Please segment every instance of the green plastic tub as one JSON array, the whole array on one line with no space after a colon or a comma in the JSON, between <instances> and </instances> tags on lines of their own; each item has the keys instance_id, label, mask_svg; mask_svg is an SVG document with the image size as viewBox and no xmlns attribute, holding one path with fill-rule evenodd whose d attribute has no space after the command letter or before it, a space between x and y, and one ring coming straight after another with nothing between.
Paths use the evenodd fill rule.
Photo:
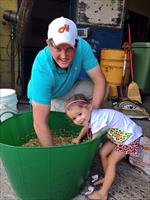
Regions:
<instances>
[{"instance_id":1,"label":"green plastic tub","mask_svg":"<svg viewBox=\"0 0 150 200\"><path fill-rule=\"evenodd\" d=\"M140 89L143 93L144 94L150 94L150 77L149 79L150 72L150 43L142 42L134 42L136 43L132 43L133 57L134 75L134 79L135 81L138 85Z\"/></svg>"},{"instance_id":2,"label":"green plastic tub","mask_svg":"<svg viewBox=\"0 0 150 200\"><path fill-rule=\"evenodd\" d=\"M23 200L70 200L79 193L83 186L85 178L88 174L93 160L100 142L101 135L91 141L87 141L80 144L70 144L62 146L44 147L26 147L20 146L34 136L33 122L32 113L30 112L20 114L16 115L8 119L0 124L0 155L11 184L18 197L19 197ZM81 127L72 124L72 122L68 119L64 113L52 112L50 116L49 123L52 129L56 134L61 133L68 135L73 134L77 134L81 128Z\"/></svg>"}]
</instances>

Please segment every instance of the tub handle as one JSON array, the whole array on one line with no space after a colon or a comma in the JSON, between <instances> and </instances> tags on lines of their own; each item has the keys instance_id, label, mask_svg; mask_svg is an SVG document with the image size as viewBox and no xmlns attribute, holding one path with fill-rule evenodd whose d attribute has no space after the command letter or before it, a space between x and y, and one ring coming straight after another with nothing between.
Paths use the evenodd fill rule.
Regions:
<instances>
[{"instance_id":1,"label":"tub handle","mask_svg":"<svg viewBox=\"0 0 150 200\"><path fill-rule=\"evenodd\" d=\"M12 117L19 115L18 114L11 111L8 111L4 112L0 114L0 123L2 123L1 118L4 114L12 114Z\"/></svg>"},{"instance_id":2,"label":"tub handle","mask_svg":"<svg viewBox=\"0 0 150 200\"><path fill-rule=\"evenodd\" d=\"M2 104L0 105L2 109L2 107L9 109L7 110L9 111L6 111L0 114L0 122L2 122L1 117L5 114L12 114L12 117L16 115L16 113L17 113L15 109L12 108L6 104ZM9 119L11 117L10 115Z\"/></svg>"}]
</instances>

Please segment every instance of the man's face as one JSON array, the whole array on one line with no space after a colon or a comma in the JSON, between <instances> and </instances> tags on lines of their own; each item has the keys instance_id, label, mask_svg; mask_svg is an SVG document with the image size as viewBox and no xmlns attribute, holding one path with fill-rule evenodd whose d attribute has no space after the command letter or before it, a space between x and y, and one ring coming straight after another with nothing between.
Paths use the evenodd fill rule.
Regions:
<instances>
[{"instance_id":1,"label":"man's face","mask_svg":"<svg viewBox=\"0 0 150 200\"><path fill-rule=\"evenodd\" d=\"M72 60L74 56L76 49L77 48L74 48L69 45L64 43L65 44L61 44L55 47L56 46L48 45L52 54L53 58L55 61L59 66L60 67L64 69L68 68L68 67Z\"/></svg>"}]
</instances>

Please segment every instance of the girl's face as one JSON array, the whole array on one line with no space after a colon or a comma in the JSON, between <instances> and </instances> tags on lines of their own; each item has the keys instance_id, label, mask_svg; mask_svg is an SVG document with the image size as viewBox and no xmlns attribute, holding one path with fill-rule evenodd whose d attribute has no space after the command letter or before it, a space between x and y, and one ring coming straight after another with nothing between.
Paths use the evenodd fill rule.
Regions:
<instances>
[{"instance_id":1,"label":"girl's face","mask_svg":"<svg viewBox=\"0 0 150 200\"><path fill-rule=\"evenodd\" d=\"M68 68L68 67L72 60L74 56L76 49L67 44L61 44L56 47L52 47L54 46L49 45L49 47L51 51L53 58L58 65L60 67L64 69Z\"/></svg>"},{"instance_id":2,"label":"girl's face","mask_svg":"<svg viewBox=\"0 0 150 200\"><path fill-rule=\"evenodd\" d=\"M69 118L71 118L74 123L78 125L87 126L89 123L91 112L91 106L89 103L88 105L84 105L81 107L78 105L74 105L69 108L70 109L66 111L66 115L67 114Z\"/></svg>"}]
</instances>

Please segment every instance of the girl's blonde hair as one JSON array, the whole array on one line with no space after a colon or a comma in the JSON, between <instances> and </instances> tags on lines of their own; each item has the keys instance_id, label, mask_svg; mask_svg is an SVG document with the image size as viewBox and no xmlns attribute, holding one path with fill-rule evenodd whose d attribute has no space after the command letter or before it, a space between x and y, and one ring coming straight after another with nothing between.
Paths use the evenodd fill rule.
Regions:
<instances>
[{"instance_id":1,"label":"girl's blonde hair","mask_svg":"<svg viewBox=\"0 0 150 200\"><path fill-rule=\"evenodd\" d=\"M86 105L90 103L90 101L82 94L75 94L75 95L71 97L65 101L65 111L69 110L71 107L71 106L76 105L80 106L81 107L86 104Z\"/></svg>"}]
</instances>

